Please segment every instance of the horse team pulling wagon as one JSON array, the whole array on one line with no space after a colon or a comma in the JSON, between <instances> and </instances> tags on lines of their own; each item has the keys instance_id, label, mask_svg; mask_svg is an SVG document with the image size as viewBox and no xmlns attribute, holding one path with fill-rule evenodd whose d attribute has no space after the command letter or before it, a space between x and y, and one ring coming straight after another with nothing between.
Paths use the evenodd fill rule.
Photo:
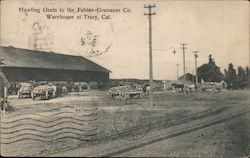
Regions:
<instances>
[{"instance_id":1,"label":"horse team pulling wagon","mask_svg":"<svg viewBox=\"0 0 250 158\"><path fill-rule=\"evenodd\" d=\"M223 88L226 88L226 84L227 86L226 82L222 81L220 82L205 82L201 83L199 87L199 91L203 91L202 92L206 91L210 91L214 92L219 91L217 92L222 91Z\"/></svg>"},{"instance_id":2,"label":"horse team pulling wagon","mask_svg":"<svg viewBox=\"0 0 250 158\"><path fill-rule=\"evenodd\" d=\"M170 85L175 89L175 92L184 92L184 89L186 89L186 92L193 92L197 90L199 92L219 92L223 90L225 88L227 88L227 83L223 81L219 82L203 82L197 85L197 88L194 84L174 83Z\"/></svg>"},{"instance_id":3,"label":"horse team pulling wagon","mask_svg":"<svg viewBox=\"0 0 250 158\"><path fill-rule=\"evenodd\" d=\"M142 93L143 93L142 87L136 86L116 86L118 87L113 87L109 89L109 94L112 99L116 99L118 97L123 98L127 98L131 99L140 98L142 97Z\"/></svg>"}]
</instances>

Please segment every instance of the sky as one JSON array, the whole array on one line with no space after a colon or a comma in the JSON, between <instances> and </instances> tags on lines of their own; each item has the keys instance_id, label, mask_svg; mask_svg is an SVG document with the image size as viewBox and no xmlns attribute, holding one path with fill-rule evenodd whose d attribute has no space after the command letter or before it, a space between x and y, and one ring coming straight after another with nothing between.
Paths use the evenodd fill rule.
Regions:
<instances>
[{"instance_id":1,"label":"sky","mask_svg":"<svg viewBox=\"0 0 250 158\"><path fill-rule=\"evenodd\" d=\"M156 8L151 9L156 13L152 18L153 71L154 79L176 79L177 73L177 69L176 64L179 63L179 76L183 74L183 54L180 43L187 43L186 55L186 72L194 73L195 68L193 51L199 51L198 66L208 62L208 57L210 53L223 73L231 61L237 69L239 65L246 67L249 63L249 2L245 1L135 1L124 0L118 1L65 1L53 0L55 1L29 0L25 1L19 0L4 0L1 5L1 45L29 49L34 49L72 55L79 55L87 58L112 71L110 78L134 78L145 79L149 78L149 73L148 18L142 14L148 10L144 8L144 4L155 4ZM77 12L78 8L101 9L120 9L120 12ZM49 14L67 16L73 15L74 16L81 15L81 19L49 19L45 16ZM100 20L88 19L84 19L84 14L98 16ZM102 54L94 57L89 57L91 49ZM87 37L96 39L94 45L88 44ZM33 8L33 12L26 12L20 11L20 8L29 9ZM68 7L75 9L74 12L67 12ZM57 12L47 12L53 8L57 9ZM103 13L105 17L110 16L110 19L102 19ZM59 12L59 8L65 9L65 12ZM174 47L176 50L176 54L171 53ZM35 11L34 9L40 9L39 13ZM130 12L123 12L124 7L126 11L130 10Z\"/></svg>"}]
</instances>

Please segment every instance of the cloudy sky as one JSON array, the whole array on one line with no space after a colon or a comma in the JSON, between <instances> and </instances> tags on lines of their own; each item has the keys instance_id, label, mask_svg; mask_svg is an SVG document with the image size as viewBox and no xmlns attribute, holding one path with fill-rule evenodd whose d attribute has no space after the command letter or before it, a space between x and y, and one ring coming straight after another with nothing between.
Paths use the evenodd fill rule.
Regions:
<instances>
[{"instance_id":1,"label":"cloudy sky","mask_svg":"<svg viewBox=\"0 0 250 158\"><path fill-rule=\"evenodd\" d=\"M208 61L208 55L211 54L215 59L217 65L220 66L222 71L231 62L237 67L238 65L247 66L249 63L249 2L245 1L131 1L127 0L115 1L45 1L13 1L6 0L1 5L1 45L29 49L40 49L46 51L51 51L59 53L83 56L99 64L112 71L111 78L135 78L148 79L148 64L149 60L148 49L148 18L142 14L147 11L143 6L146 4L155 4L156 8L152 9L157 13L152 17L153 27L153 49L164 49L161 51L153 50L154 79L176 79L176 64L179 63L179 74L183 74L182 56L181 43L187 43L186 58L186 66L187 72L194 73L194 58L192 51L199 51L198 66ZM101 9L120 9L120 12L112 13L98 12L77 12L78 8ZM81 15L81 19L49 19L45 16L49 14L67 16L71 15L76 16ZM88 57L91 48L104 54L94 57ZM96 44L93 46L86 44L87 37L96 38ZM99 20L89 19L84 19L84 14L98 16ZM172 54L170 47L174 47L178 51L176 55ZM33 12L26 12L20 11L20 8L29 9ZM74 14L66 12L69 7L74 10ZM57 8L57 12L49 13L49 9ZM122 12L125 7L132 11L128 13ZM103 13L106 18L110 14L111 19L101 19ZM65 12L59 12L59 8L65 9ZM86 41L82 46L82 39Z\"/></svg>"}]
</instances>

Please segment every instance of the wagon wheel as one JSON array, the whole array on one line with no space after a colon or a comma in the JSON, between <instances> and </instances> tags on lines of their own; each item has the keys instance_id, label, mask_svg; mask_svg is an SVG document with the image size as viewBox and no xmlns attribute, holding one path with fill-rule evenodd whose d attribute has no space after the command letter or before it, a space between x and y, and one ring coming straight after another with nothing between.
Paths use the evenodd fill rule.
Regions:
<instances>
[{"instance_id":1,"label":"wagon wheel","mask_svg":"<svg viewBox=\"0 0 250 158\"><path fill-rule=\"evenodd\" d=\"M143 99L143 96L141 92L139 95L140 100L142 97Z\"/></svg>"},{"instance_id":2,"label":"wagon wheel","mask_svg":"<svg viewBox=\"0 0 250 158\"><path fill-rule=\"evenodd\" d=\"M137 96L138 99L142 98L141 97L141 93L138 93Z\"/></svg>"},{"instance_id":3,"label":"wagon wheel","mask_svg":"<svg viewBox=\"0 0 250 158\"><path fill-rule=\"evenodd\" d=\"M124 100L125 104L128 104L129 105L133 103L131 99L125 98Z\"/></svg>"},{"instance_id":4,"label":"wagon wheel","mask_svg":"<svg viewBox=\"0 0 250 158\"><path fill-rule=\"evenodd\" d=\"M134 98L133 94L127 94L127 95L129 99L133 99Z\"/></svg>"}]
</instances>

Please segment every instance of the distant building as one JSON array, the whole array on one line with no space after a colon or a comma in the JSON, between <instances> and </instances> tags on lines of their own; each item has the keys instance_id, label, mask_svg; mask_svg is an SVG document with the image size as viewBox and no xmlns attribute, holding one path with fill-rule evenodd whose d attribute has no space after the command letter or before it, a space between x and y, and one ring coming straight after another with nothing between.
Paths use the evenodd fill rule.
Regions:
<instances>
[{"instance_id":1,"label":"distant building","mask_svg":"<svg viewBox=\"0 0 250 158\"><path fill-rule=\"evenodd\" d=\"M190 73L186 73L185 76L187 82L190 82L195 83L195 75L194 75ZM179 77L179 80L184 81L184 75L183 75Z\"/></svg>"},{"instance_id":2,"label":"distant building","mask_svg":"<svg viewBox=\"0 0 250 158\"><path fill-rule=\"evenodd\" d=\"M177 79L179 80L164 80L162 81L164 85L164 90L170 90L172 89L172 85L173 83L180 84L186 84L184 83L190 84L194 84L195 80L195 76L194 75L190 73L186 73L186 82L184 82L184 75L182 75L182 76Z\"/></svg>"},{"instance_id":3,"label":"distant building","mask_svg":"<svg viewBox=\"0 0 250 158\"><path fill-rule=\"evenodd\" d=\"M32 50L22 49L11 47L0 47L0 57L1 61L0 68L0 73L2 73L2 78L6 78L10 82L23 82L31 80L40 81L62 81L89 82L94 81L108 83L109 81L109 75L110 71L99 65L81 56L64 55L62 54L51 52L45 52Z\"/></svg>"}]
</instances>

